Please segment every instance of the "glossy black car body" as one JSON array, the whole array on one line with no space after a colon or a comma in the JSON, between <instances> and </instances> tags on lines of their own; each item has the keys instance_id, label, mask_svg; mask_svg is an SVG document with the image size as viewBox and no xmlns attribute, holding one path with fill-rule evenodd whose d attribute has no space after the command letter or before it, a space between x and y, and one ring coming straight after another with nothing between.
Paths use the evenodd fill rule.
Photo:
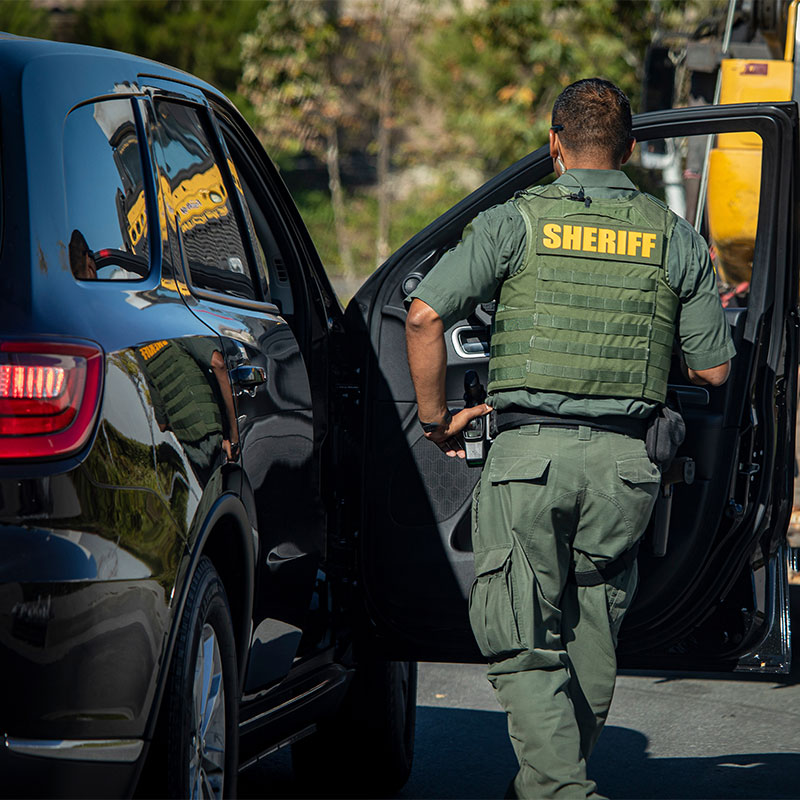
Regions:
<instances>
[{"instance_id":1,"label":"glossy black car body","mask_svg":"<svg viewBox=\"0 0 800 800\"><path fill-rule=\"evenodd\" d=\"M202 553L211 558L224 583L235 630L243 696L242 733L269 721L279 741L321 715L294 708L291 723L266 719L268 710L304 693L320 697L345 686L348 668L334 663L328 580L319 570L327 529L321 490L322 446L328 429L329 337L338 306L295 211L256 142L223 97L184 75L122 54L5 37L2 41L3 155L3 340L33 346L45 361L66 342L89 346L102 363L95 396L85 393L82 404L93 406L83 439L54 454L27 453L20 439L5 439L0 478L0 549L2 553L2 664L9 688L0 701L5 746L2 751L3 775L19 774L33 792L83 791L72 776L82 771L104 796L129 792L155 724L187 587ZM244 180L274 218L270 273L255 246L242 188ZM305 664L282 695L264 702L262 695L282 680L297 660ZM257 753L242 736L242 758ZM283 313L270 301L282 297Z\"/></svg>"},{"instance_id":2,"label":"glossy black car body","mask_svg":"<svg viewBox=\"0 0 800 800\"><path fill-rule=\"evenodd\" d=\"M477 475L422 441L403 348L404 297L477 212L546 177L551 167L542 149L507 170L409 242L366 283L343 315L300 219L272 165L233 107L212 87L167 67L109 51L7 37L0 38L2 285L0 307L0 365L22 365L18 397L50 397L37 376L84 368L84 401L65 444L40 434L0 438L0 664L2 668L0 770L14 794L128 794L163 741L168 696L192 579L211 562L227 597L236 650L240 764L294 740L329 742L344 728L352 680L372 668L392 716L393 747L409 759L413 741L414 659L478 659L464 611L472 572L468 506ZM639 118L639 139L752 128L765 140L762 207L751 305L729 313L739 351L733 377L722 392L693 392L675 370L674 385L683 391L690 434L685 450L697 459L699 478L675 506L669 559L642 558L645 581L620 643L624 663L648 668L789 669L785 534L791 493L797 355L794 186L797 156L797 109L786 105L673 112ZM465 367L485 372L489 315L482 311L449 330L448 398L459 406Z\"/></svg>"}]
</instances>

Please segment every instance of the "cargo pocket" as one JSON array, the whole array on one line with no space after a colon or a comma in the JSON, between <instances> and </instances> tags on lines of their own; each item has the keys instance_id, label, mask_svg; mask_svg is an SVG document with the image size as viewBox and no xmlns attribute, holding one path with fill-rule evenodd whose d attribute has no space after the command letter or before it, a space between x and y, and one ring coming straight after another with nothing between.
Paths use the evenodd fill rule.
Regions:
<instances>
[{"instance_id":1,"label":"cargo pocket","mask_svg":"<svg viewBox=\"0 0 800 800\"><path fill-rule=\"evenodd\" d=\"M551 459L543 457L521 456L505 456L493 458L490 465L489 476L491 483L495 484L513 481L538 482L545 483L546 475Z\"/></svg>"},{"instance_id":2,"label":"cargo pocket","mask_svg":"<svg viewBox=\"0 0 800 800\"><path fill-rule=\"evenodd\" d=\"M628 483L635 484L660 483L661 479L661 473L657 466L646 456L639 456L635 457L617 460L617 473L619 478Z\"/></svg>"},{"instance_id":3,"label":"cargo pocket","mask_svg":"<svg viewBox=\"0 0 800 800\"><path fill-rule=\"evenodd\" d=\"M621 482L617 495L627 526L627 538L626 547L632 546L642 535L650 518L660 485L661 473L658 467L646 456L639 456L616 460L617 474Z\"/></svg>"},{"instance_id":4,"label":"cargo pocket","mask_svg":"<svg viewBox=\"0 0 800 800\"><path fill-rule=\"evenodd\" d=\"M476 578L471 588L469 606L470 623L481 653L488 658L496 659L523 650L513 605L514 592L511 563L513 547L509 545L474 553Z\"/></svg>"}]
</instances>

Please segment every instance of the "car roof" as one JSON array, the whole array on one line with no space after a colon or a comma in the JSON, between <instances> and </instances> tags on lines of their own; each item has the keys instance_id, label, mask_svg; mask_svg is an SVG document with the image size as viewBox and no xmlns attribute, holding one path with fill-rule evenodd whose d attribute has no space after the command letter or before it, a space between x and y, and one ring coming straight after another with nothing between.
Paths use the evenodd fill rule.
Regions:
<instances>
[{"instance_id":1,"label":"car roof","mask_svg":"<svg viewBox=\"0 0 800 800\"><path fill-rule=\"evenodd\" d=\"M224 98L223 94L212 85L182 70L142 57L109 49L66 42L52 41L19 36L6 32L0 31L0 68L9 77L14 72L21 74L30 63L43 57L60 58L71 60L75 58L112 58L129 63L131 69L140 74L152 77L159 77L196 86L204 92L219 98Z\"/></svg>"}]
</instances>

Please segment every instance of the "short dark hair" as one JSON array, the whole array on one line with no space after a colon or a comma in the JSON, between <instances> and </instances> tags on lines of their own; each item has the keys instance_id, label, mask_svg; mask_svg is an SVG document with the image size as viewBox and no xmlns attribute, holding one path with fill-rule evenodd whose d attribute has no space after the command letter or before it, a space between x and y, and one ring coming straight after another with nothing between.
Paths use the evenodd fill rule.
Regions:
<instances>
[{"instance_id":1,"label":"short dark hair","mask_svg":"<svg viewBox=\"0 0 800 800\"><path fill-rule=\"evenodd\" d=\"M599 78L588 78L573 83L564 89L553 104L552 124L559 127L558 134L565 148L574 152L597 152L610 154L615 162L621 161L632 138L632 120L629 100L619 88L609 81Z\"/></svg>"}]
</instances>

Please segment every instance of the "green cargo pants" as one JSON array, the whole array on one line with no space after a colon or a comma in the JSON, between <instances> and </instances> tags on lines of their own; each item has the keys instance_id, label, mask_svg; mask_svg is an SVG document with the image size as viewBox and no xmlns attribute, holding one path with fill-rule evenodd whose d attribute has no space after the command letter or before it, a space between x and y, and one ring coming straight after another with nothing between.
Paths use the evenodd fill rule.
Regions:
<instances>
[{"instance_id":1,"label":"green cargo pants","mask_svg":"<svg viewBox=\"0 0 800 800\"><path fill-rule=\"evenodd\" d=\"M616 681L616 636L637 584L636 564L598 586L578 586L571 575L615 559L631 547L643 533L651 513L660 480L659 470L647 457L643 441L619 434L582 427L576 430L534 425L501 433L494 441L473 498L473 541L476 577L470 596L470 622L479 647L490 662L488 677L508 718L509 733L520 767L508 795L523 798L595 797L595 784L586 777L586 763L607 716Z\"/></svg>"}]
</instances>

